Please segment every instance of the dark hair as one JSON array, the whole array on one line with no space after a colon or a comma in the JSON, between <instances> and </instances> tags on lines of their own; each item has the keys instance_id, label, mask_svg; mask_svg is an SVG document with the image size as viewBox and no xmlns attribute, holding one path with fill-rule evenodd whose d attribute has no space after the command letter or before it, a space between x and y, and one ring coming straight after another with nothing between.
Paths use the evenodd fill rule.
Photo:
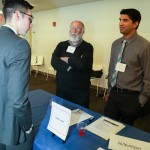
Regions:
<instances>
[{"instance_id":1,"label":"dark hair","mask_svg":"<svg viewBox=\"0 0 150 150\"><path fill-rule=\"evenodd\" d=\"M140 24L141 19L141 15L139 11L135 9L131 8L129 9L123 9L120 11L120 15L124 14L128 15L133 22L134 24L137 20L139 23ZM136 29L137 29L139 25L138 25Z\"/></svg>"},{"instance_id":2,"label":"dark hair","mask_svg":"<svg viewBox=\"0 0 150 150\"><path fill-rule=\"evenodd\" d=\"M27 10L30 9L30 10L34 8L33 6L26 1L24 0L2 0L3 6L3 11L2 9L5 20L8 18L11 18L13 13L17 10L25 12L29 11Z\"/></svg>"}]
</instances>

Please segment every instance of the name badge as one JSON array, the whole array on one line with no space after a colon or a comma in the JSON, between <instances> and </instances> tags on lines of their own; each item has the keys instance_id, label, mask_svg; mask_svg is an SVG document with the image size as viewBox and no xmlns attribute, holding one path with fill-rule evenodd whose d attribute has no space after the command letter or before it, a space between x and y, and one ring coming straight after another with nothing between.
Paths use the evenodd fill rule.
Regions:
<instances>
[{"instance_id":1,"label":"name badge","mask_svg":"<svg viewBox=\"0 0 150 150\"><path fill-rule=\"evenodd\" d=\"M74 52L76 48L71 46L68 46L67 50L66 51L66 52L73 53L74 53Z\"/></svg>"},{"instance_id":2,"label":"name badge","mask_svg":"<svg viewBox=\"0 0 150 150\"><path fill-rule=\"evenodd\" d=\"M115 70L117 71L124 72L125 72L126 66L126 64L121 63L117 63L116 66Z\"/></svg>"}]
</instances>

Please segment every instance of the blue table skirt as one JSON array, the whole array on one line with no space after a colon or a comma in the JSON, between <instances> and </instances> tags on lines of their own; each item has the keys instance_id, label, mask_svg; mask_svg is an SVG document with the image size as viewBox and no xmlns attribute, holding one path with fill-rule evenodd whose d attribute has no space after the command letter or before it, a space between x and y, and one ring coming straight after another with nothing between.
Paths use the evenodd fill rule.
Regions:
<instances>
[{"instance_id":1,"label":"blue table skirt","mask_svg":"<svg viewBox=\"0 0 150 150\"><path fill-rule=\"evenodd\" d=\"M109 140L107 141L98 136L91 133L92 132L86 131L85 137L80 137L78 134L76 125L70 127L68 135L65 143L59 138L56 136L53 137L52 134L47 128L50 116L50 111L49 100L53 98L56 102L65 106L71 109L79 108L84 111L94 116L95 117L93 121L94 121L103 115L97 113L85 108L60 98L42 90L38 90L30 92L30 101L34 101L33 103L31 102L32 109L36 108L37 109L38 107L38 117L37 116L33 114L33 117L35 117L34 121L36 125L36 126L38 130L39 121L40 121L42 117L44 118L40 126L39 130L34 142L34 150L96 150L100 147L101 147L107 150L108 146ZM126 127L118 133L120 135L148 142L150 142L150 134L128 125L126 125ZM87 121L86 119L86 123L89 123L88 119ZM47 109L46 115L45 112L46 112ZM45 117L42 115L45 115ZM39 116L40 119L38 119ZM37 121L38 123L35 122Z\"/></svg>"}]
</instances>

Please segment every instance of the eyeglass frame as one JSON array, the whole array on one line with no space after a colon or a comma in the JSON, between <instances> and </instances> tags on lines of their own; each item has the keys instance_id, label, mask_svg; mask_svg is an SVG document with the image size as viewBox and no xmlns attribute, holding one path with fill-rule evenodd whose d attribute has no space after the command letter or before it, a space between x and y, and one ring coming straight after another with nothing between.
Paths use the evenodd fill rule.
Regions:
<instances>
[{"instance_id":1,"label":"eyeglass frame","mask_svg":"<svg viewBox=\"0 0 150 150\"><path fill-rule=\"evenodd\" d=\"M32 20L35 18L33 16L26 13L22 11L20 11L20 13L24 14L30 17L29 20L30 18L30 23L32 23Z\"/></svg>"},{"instance_id":2,"label":"eyeglass frame","mask_svg":"<svg viewBox=\"0 0 150 150\"><path fill-rule=\"evenodd\" d=\"M70 27L70 30L74 30L79 31L77 32L84 30L78 27L77 28L75 27Z\"/></svg>"}]
</instances>

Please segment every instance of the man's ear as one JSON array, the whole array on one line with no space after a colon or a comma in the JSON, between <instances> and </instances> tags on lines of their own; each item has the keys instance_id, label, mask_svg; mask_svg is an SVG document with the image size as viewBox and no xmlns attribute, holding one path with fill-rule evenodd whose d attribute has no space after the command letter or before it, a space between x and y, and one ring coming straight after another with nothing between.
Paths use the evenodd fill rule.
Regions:
<instances>
[{"instance_id":1,"label":"man's ear","mask_svg":"<svg viewBox=\"0 0 150 150\"><path fill-rule=\"evenodd\" d=\"M85 33L84 28L82 32L84 34Z\"/></svg>"},{"instance_id":2,"label":"man's ear","mask_svg":"<svg viewBox=\"0 0 150 150\"><path fill-rule=\"evenodd\" d=\"M139 22L137 21L135 22L134 23L134 27L137 28L139 24Z\"/></svg>"},{"instance_id":3,"label":"man's ear","mask_svg":"<svg viewBox=\"0 0 150 150\"><path fill-rule=\"evenodd\" d=\"M20 11L17 10L14 12L15 16L15 20L16 18L18 22L19 21L19 17L20 18L22 14L21 15Z\"/></svg>"}]
</instances>

